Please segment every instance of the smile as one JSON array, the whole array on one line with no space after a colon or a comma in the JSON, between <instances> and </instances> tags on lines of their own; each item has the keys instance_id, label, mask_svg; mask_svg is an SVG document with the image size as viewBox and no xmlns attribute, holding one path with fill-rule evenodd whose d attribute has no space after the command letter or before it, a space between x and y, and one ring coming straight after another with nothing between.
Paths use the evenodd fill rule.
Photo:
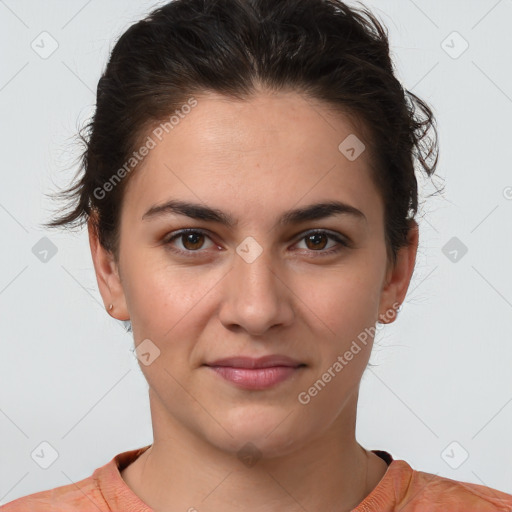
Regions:
<instances>
[{"instance_id":1,"label":"smile","mask_svg":"<svg viewBox=\"0 0 512 512\"><path fill-rule=\"evenodd\" d=\"M244 368L225 366L208 366L215 372L224 379L244 389L261 390L270 388L285 381L300 372L305 365L297 366L275 366L263 368Z\"/></svg>"}]
</instances>

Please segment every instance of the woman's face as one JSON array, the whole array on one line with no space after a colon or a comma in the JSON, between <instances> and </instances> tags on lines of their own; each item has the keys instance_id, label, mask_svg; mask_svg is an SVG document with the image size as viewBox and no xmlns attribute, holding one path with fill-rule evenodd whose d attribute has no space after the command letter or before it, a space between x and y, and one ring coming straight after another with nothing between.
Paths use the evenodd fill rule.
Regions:
<instances>
[{"instance_id":1,"label":"woman's face","mask_svg":"<svg viewBox=\"0 0 512 512\"><path fill-rule=\"evenodd\" d=\"M353 430L359 384L371 352L373 330L378 317L404 298L413 268L417 241L402 251L396 267L387 266L382 198L370 178L367 150L356 156L362 146L354 146L354 130L345 118L291 92L271 95L262 93L249 101L238 102L212 94L196 96L197 104L170 129L148 132L155 143L131 178L125 193L121 218L119 272L103 273L108 256L99 246L93 252L100 288L106 304L114 303L113 317L131 319L135 344L139 349L140 366L149 384L155 439L184 431L227 451L236 451L250 441L264 454L274 456L294 450L325 434ZM287 356L303 366L270 370L223 370L230 380L210 366L219 359L241 357L257 358L270 355ZM170 201L197 205L180 214L170 208L153 214L147 212ZM360 212L323 209L311 209L314 204L340 202ZM262 384L258 376L284 378ZM182 229L195 232L170 239ZM300 210L310 212L302 216L288 213Z\"/></svg>"}]
</instances>

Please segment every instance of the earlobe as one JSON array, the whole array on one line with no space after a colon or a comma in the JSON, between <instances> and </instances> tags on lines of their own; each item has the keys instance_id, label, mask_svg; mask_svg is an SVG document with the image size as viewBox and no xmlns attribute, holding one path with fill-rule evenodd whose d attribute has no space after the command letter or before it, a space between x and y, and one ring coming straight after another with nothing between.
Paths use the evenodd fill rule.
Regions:
<instances>
[{"instance_id":1,"label":"earlobe","mask_svg":"<svg viewBox=\"0 0 512 512\"><path fill-rule=\"evenodd\" d=\"M397 253L396 263L388 266L383 288L381 293L381 297L379 313L379 322L384 323L392 323L395 319L399 309L404 301L412 276L414 270L419 239L419 226L414 220L410 220L410 227L407 238L407 245L399 249Z\"/></svg>"},{"instance_id":2,"label":"earlobe","mask_svg":"<svg viewBox=\"0 0 512 512\"><path fill-rule=\"evenodd\" d=\"M130 318L126 305L123 286L120 277L118 267L111 252L106 249L100 244L95 223L95 217L91 217L88 222L88 230L90 249L99 290L103 300L106 309L111 316L119 320L129 320Z\"/></svg>"}]
</instances>

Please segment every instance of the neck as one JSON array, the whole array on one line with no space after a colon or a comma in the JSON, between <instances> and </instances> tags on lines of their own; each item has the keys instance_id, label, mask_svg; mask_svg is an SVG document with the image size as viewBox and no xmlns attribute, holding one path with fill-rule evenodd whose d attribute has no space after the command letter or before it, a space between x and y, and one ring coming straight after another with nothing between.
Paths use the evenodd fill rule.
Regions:
<instances>
[{"instance_id":1,"label":"neck","mask_svg":"<svg viewBox=\"0 0 512 512\"><path fill-rule=\"evenodd\" d=\"M357 443L354 436L355 422L347 421L334 424L320 436L299 446L290 444L288 453L272 457L266 457L255 451L251 460L251 447L245 449L250 458L239 458L239 454L220 449L179 423L170 421L160 404L153 400L151 406L153 425L165 425L166 435L158 435L159 431L155 428L154 443L137 460L120 473L130 488L151 508L156 512L172 510L222 510L226 512L239 511L242 503L244 509L264 512L318 510L350 511L358 505L373 489L387 469L386 463L374 454L368 452ZM339 418L348 418L342 412Z\"/></svg>"}]
</instances>

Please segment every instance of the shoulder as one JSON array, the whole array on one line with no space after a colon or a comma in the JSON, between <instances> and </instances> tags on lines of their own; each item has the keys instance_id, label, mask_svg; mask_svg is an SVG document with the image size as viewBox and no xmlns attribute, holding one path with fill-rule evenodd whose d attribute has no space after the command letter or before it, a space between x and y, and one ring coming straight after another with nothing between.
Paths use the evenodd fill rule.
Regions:
<instances>
[{"instance_id":1,"label":"shoulder","mask_svg":"<svg viewBox=\"0 0 512 512\"><path fill-rule=\"evenodd\" d=\"M109 509L92 475L78 482L34 493L14 500L0 507L0 512L54 512L58 510L60 512L89 512L92 510L99 512L108 511Z\"/></svg>"},{"instance_id":2,"label":"shoulder","mask_svg":"<svg viewBox=\"0 0 512 512\"><path fill-rule=\"evenodd\" d=\"M375 488L353 512L508 512L512 512L512 495L502 491L486 486L452 479L434 474L416 470L405 460L396 460L386 452L379 452L381 457L383 453L387 455L388 469Z\"/></svg>"},{"instance_id":3,"label":"shoulder","mask_svg":"<svg viewBox=\"0 0 512 512\"><path fill-rule=\"evenodd\" d=\"M486 486L452 479L421 471L411 470L409 483L400 497L400 509L409 512L423 512L427 510L431 512L444 512L448 510L452 512L466 512L470 511L481 512L512 512L512 495Z\"/></svg>"},{"instance_id":4,"label":"shoulder","mask_svg":"<svg viewBox=\"0 0 512 512\"><path fill-rule=\"evenodd\" d=\"M123 452L116 455L107 463L99 467L89 476L79 481L52 489L38 492L19 498L0 507L0 512L108 512L112 510L135 510L142 512L150 510L129 488L121 477L120 471L132 462L152 445Z\"/></svg>"}]
</instances>

